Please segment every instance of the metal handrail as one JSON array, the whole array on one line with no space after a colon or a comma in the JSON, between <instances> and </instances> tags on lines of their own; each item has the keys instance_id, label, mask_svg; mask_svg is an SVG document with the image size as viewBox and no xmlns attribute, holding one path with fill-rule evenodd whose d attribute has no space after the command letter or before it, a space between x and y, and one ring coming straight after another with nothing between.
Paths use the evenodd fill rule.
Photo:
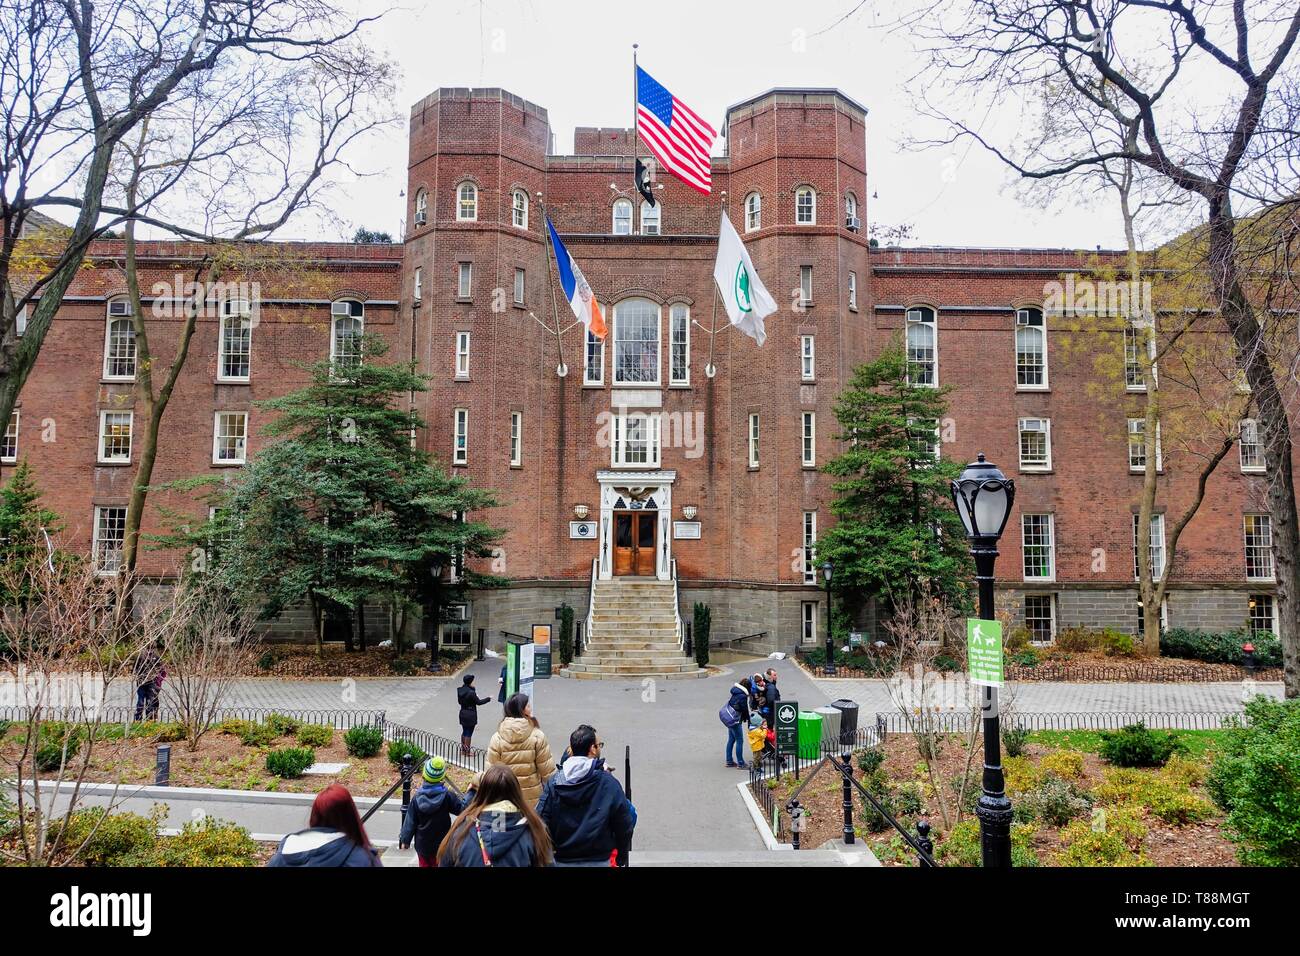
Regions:
<instances>
[{"instance_id":1,"label":"metal handrail","mask_svg":"<svg viewBox=\"0 0 1300 956\"><path fill-rule=\"evenodd\" d=\"M899 823L879 802L875 797L854 778L848 760L838 761L833 754L827 754L825 758L873 807L905 840L911 847L925 866L932 867L938 866L931 854L910 834Z\"/></svg>"},{"instance_id":2,"label":"metal handrail","mask_svg":"<svg viewBox=\"0 0 1300 956\"><path fill-rule=\"evenodd\" d=\"M673 603L675 626L675 635L677 640L679 652L684 652L684 628L680 610L680 604L676 557L670 560L671 575L673 586Z\"/></svg>"},{"instance_id":3,"label":"metal handrail","mask_svg":"<svg viewBox=\"0 0 1300 956\"><path fill-rule=\"evenodd\" d=\"M586 619L585 634L585 642L590 643L592 639L592 631L594 616L595 591L598 578L598 566L599 558L594 558L592 562L592 569L590 581L589 600L589 605Z\"/></svg>"},{"instance_id":4,"label":"metal handrail","mask_svg":"<svg viewBox=\"0 0 1300 956\"><path fill-rule=\"evenodd\" d=\"M734 650L734 645L739 643L757 638L768 636L768 631L757 632L757 633L738 638L735 638L724 642L720 642L718 646L730 650Z\"/></svg>"}]
</instances>

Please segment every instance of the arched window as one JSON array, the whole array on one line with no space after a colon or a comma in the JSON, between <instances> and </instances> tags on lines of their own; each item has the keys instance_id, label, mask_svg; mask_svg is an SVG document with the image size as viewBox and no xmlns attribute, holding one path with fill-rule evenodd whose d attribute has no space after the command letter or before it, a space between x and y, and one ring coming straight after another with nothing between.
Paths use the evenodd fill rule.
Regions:
<instances>
[{"instance_id":1,"label":"arched window","mask_svg":"<svg viewBox=\"0 0 1300 956\"><path fill-rule=\"evenodd\" d=\"M1048 375L1045 321L1043 311L1035 307L1016 309L1015 347L1016 351L1017 387L1028 389L1046 388L1048 384Z\"/></svg>"},{"instance_id":2,"label":"arched window","mask_svg":"<svg viewBox=\"0 0 1300 956\"><path fill-rule=\"evenodd\" d=\"M761 195L757 192L751 192L745 197L745 232L756 231L761 228L761 218L762 206Z\"/></svg>"},{"instance_id":3,"label":"arched window","mask_svg":"<svg viewBox=\"0 0 1300 956\"><path fill-rule=\"evenodd\" d=\"M362 339L364 332L364 307L361 302L354 300L340 300L331 305L332 323L331 348L331 363L335 369L354 367L362 362Z\"/></svg>"},{"instance_id":4,"label":"arched window","mask_svg":"<svg viewBox=\"0 0 1300 956\"><path fill-rule=\"evenodd\" d=\"M662 204L657 202L654 206L643 200L641 204L640 217L642 235L661 235L660 227L661 219Z\"/></svg>"},{"instance_id":5,"label":"arched window","mask_svg":"<svg viewBox=\"0 0 1300 956\"><path fill-rule=\"evenodd\" d=\"M812 187L804 186L796 189L796 215L795 220L796 224L816 225L816 194Z\"/></svg>"},{"instance_id":6,"label":"arched window","mask_svg":"<svg viewBox=\"0 0 1300 956\"><path fill-rule=\"evenodd\" d=\"M512 195L512 221L515 228L528 229L529 201L528 193L521 189L515 189Z\"/></svg>"},{"instance_id":7,"label":"arched window","mask_svg":"<svg viewBox=\"0 0 1300 956\"><path fill-rule=\"evenodd\" d=\"M937 341L936 316L934 310L928 307L915 307L907 310L906 317L907 335L907 380L912 386L937 387Z\"/></svg>"},{"instance_id":8,"label":"arched window","mask_svg":"<svg viewBox=\"0 0 1300 956\"><path fill-rule=\"evenodd\" d=\"M136 345L134 325L130 313L130 303L125 299L116 299L108 303L103 372L104 379L128 382L136 377Z\"/></svg>"},{"instance_id":9,"label":"arched window","mask_svg":"<svg viewBox=\"0 0 1300 956\"><path fill-rule=\"evenodd\" d=\"M616 235L632 235L632 216L633 210L631 201L624 199L619 199L613 204L612 223L612 232Z\"/></svg>"},{"instance_id":10,"label":"arched window","mask_svg":"<svg viewBox=\"0 0 1300 956\"><path fill-rule=\"evenodd\" d=\"M858 203L856 195L852 192L848 192L845 196L845 227L857 231L860 221L858 217Z\"/></svg>"},{"instance_id":11,"label":"arched window","mask_svg":"<svg viewBox=\"0 0 1300 956\"><path fill-rule=\"evenodd\" d=\"M477 208L478 198L477 187L471 182L464 182L458 187L457 221L473 221L477 219Z\"/></svg>"},{"instance_id":12,"label":"arched window","mask_svg":"<svg viewBox=\"0 0 1300 956\"><path fill-rule=\"evenodd\" d=\"M427 221L427 190L421 189L416 193L415 204L415 216L414 221L416 226L426 225Z\"/></svg>"},{"instance_id":13,"label":"arched window","mask_svg":"<svg viewBox=\"0 0 1300 956\"><path fill-rule=\"evenodd\" d=\"M615 304L613 324L614 384L626 383L659 385L660 310L657 304L645 299L629 299Z\"/></svg>"}]
</instances>

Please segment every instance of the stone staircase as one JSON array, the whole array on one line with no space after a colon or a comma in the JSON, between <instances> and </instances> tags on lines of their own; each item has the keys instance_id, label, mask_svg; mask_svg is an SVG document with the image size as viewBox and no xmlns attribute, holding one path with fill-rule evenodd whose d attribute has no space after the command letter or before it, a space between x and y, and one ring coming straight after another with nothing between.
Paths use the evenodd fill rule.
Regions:
<instances>
[{"instance_id":1,"label":"stone staircase","mask_svg":"<svg viewBox=\"0 0 1300 956\"><path fill-rule=\"evenodd\" d=\"M674 582L618 575L608 581L596 581L590 633L585 642L582 655L561 671L561 676L582 679L638 680L643 678L674 679L705 677L708 673L681 652L676 633Z\"/></svg>"}]
</instances>

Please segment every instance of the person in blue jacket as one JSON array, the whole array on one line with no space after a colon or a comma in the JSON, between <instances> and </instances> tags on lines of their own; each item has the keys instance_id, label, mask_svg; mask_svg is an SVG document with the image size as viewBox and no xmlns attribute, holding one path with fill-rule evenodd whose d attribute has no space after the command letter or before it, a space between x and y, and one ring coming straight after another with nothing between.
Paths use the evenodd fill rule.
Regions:
<instances>
[{"instance_id":1,"label":"person in blue jacket","mask_svg":"<svg viewBox=\"0 0 1300 956\"><path fill-rule=\"evenodd\" d=\"M382 867L377 851L370 843L350 792L343 785L333 784L321 792L313 803L308 829L286 835L266 866L273 867Z\"/></svg>"},{"instance_id":2,"label":"person in blue jacket","mask_svg":"<svg viewBox=\"0 0 1300 956\"><path fill-rule=\"evenodd\" d=\"M436 867L438 847L451 828L452 817L463 812L467 800L457 793L446 776L447 766L444 758L436 756L426 759L422 769L423 783L419 790L413 795L400 831L398 843L401 849L410 848L413 839L420 867Z\"/></svg>"},{"instance_id":3,"label":"person in blue jacket","mask_svg":"<svg viewBox=\"0 0 1300 956\"><path fill-rule=\"evenodd\" d=\"M599 753L603 747L594 728L584 724L579 726L570 737L569 755L543 790L536 809L554 841L556 866L592 866L627 865L635 821L635 812L623 789Z\"/></svg>"},{"instance_id":4,"label":"person in blue jacket","mask_svg":"<svg viewBox=\"0 0 1300 956\"><path fill-rule=\"evenodd\" d=\"M727 726L728 738L725 753L726 767L738 767L743 769L748 767L745 756L748 751L746 732L750 716L749 702L751 694L751 688L745 680L733 684L730 690L729 706L733 709L739 719L736 724Z\"/></svg>"},{"instance_id":5,"label":"person in blue jacket","mask_svg":"<svg viewBox=\"0 0 1300 956\"><path fill-rule=\"evenodd\" d=\"M483 772L471 792L472 797L439 846L437 856L440 867L537 867L553 865L551 841L544 824L525 798L517 777L507 765L493 765Z\"/></svg>"}]
</instances>

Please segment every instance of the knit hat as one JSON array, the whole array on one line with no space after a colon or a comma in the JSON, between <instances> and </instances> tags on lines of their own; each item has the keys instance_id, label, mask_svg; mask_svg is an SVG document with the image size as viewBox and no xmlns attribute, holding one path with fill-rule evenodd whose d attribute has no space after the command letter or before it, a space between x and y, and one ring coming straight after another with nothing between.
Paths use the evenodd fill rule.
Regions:
<instances>
[{"instance_id":1,"label":"knit hat","mask_svg":"<svg viewBox=\"0 0 1300 956\"><path fill-rule=\"evenodd\" d=\"M435 756L427 759L423 766L422 775L425 781L436 784L444 781L446 774L446 761L441 756Z\"/></svg>"}]
</instances>

